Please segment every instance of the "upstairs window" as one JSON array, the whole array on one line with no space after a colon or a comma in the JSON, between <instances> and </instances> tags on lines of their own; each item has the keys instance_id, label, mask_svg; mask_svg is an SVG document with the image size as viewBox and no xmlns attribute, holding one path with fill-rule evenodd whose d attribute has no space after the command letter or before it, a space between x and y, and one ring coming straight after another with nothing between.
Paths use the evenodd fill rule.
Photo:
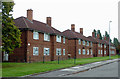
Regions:
<instances>
[{"instance_id":1,"label":"upstairs window","mask_svg":"<svg viewBox=\"0 0 120 79\"><path fill-rule=\"evenodd\" d=\"M87 41L87 46L89 46L89 41Z\"/></svg>"},{"instance_id":2,"label":"upstairs window","mask_svg":"<svg viewBox=\"0 0 120 79\"><path fill-rule=\"evenodd\" d=\"M87 55L89 55L89 49L87 49Z\"/></svg>"},{"instance_id":3,"label":"upstairs window","mask_svg":"<svg viewBox=\"0 0 120 79\"><path fill-rule=\"evenodd\" d=\"M105 43L104 48L106 48L106 44Z\"/></svg>"},{"instance_id":4,"label":"upstairs window","mask_svg":"<svg viewBox=\"0 0 120 79\"><path fill-rule=\"evenodd\" d=\"M83 39L83 45L85 45L85 41Z\"/></svg>"},{"instance_id":5,"label":"upstairs window","mask_svg":"<svg viewBox=\"0 0 120 79\"><path fill-rule=\"evenodd\" d=\"M83 49L83 55L85 55L86 51L85 53L85 49Z\"/></svg>"},{"instance_id":6,"label":"upstairs window","mask_svg":"<svg viewBox=\"0 0 120 79\"><path fill-rule=\"evenodd\" d=\"M81 49L80 50L79 48L78 53L81 54Z\"/></svg>"},{"instance_id":7,"label":"upstairs window","mask_svg":"<svg viewBox=\"0 0 120 79\"><path fill-rule=\"evenodd\" d=\"M81 43L81 39L79 39L78 42L79 46Z\"/></svg>"},{"instance_id":8,"label":"upstairs window","mask_svg":"<svg viewBox=\"0 0 120 79\"><path fill-rule=\"evenodd\" d=\"M39 52L38 47L33 47L33 55L38 55Z\"/></svg>"},{"instance_id":9,"label":"upstairs window","mask_svg":"<svg viewBox=\"0 0 120 79\"><path fill-rule=\"evenodd\" d=\"M44 48L44 55L49 55L49 48Z\"/></svg>"},{"instance_id":10,"label":"upstairs window","mask_svg":"<svg viewBox=\"0 0 120 79\"><path fill-rule=\"evenodd\" d=\"M63 42L65 45L65 37L63 37Z\"/></svg>"},{"instance_id":11,"label":"upstairs window","mask_svg":"<svg viewBox=\"0 0 120 79\"><path fill-rule=\"evenodd\" d=\"M100 47L100 43L99 42L98 47Z\"/></svg>"},{"instance_id":12,"label":"upstairs window","mask_svg":"<svg viewBox=\"0 0 120 79\"><path fill-rule=\"evenodd\" d=\"M63 49L63 55L65 55L65 49Z\"/></svg>"},{"instance_id":13,"label":"upstairs window","mask_svg":"<svg viewBox=\"0 0 120 79\"><path fill-rule=\"evenodd\" d=\"M101 47L102 49L102 45L101 43Z\"/></svg>"},{"instance_id":14,"label":"upstairs window","mask_svg":"<svg viewBox=\"0 0 120 79\"><path fill-rule=\"evenodd\" d=\"M46 33L44 33L44 41L50 41L50 35Z\"/></svg>"},{"instance_id":15,"label":"upstairs window","mask_svg":"<svg viewBox=\"0 0 120 79\"><path fill-rule=\"evenodd\" d=\"M91 41L91 45L92 47L92 43Z\"/></svg>"},{"instance_id":16,"label":"upstairs window","mask_svg":"<svg viewBox=\"0 0 120 79\"><path fill-rule=\"evenodd\" d=\"M56 48L56 55L61 55L61 48Z\"/></svg>"},{"instance_id":17,"label":"upstairs window","mask_svg":"<svg viewBox=\"0 0 120 79\"><path fill-rule=\"evenodd\" d=\"M38 40L39 38L39 33L37 32L33 32L33 39L34 39Z\"/></svg>"},{"instance_id":18,"label":"upstairs window","mask_svg":"<svg viewBox=\"0 0 120 79\"><path fill-rule=\"evenodd\" d=\"M59 42L61 42L61 36L57 35L56 37L56 41Z\"/></svg>"}]
</instances>

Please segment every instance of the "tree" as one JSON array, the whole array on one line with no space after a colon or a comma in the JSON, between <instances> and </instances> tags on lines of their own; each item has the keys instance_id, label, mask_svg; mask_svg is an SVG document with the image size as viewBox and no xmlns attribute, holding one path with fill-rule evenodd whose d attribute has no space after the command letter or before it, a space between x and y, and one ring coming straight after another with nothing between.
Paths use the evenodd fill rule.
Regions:
<instances>
[{"instance_id":1,"label":"tree","mask_svg":"<svg viewBox=\"0 0 120 79\"><path fill-rule=\"evenodd\" d=\"M100 30L97 30L97 34L101 35L100 36L99 40L100 38L102 41L102 36Z\"/></svg>"},{"instance_id":2,"label":"tree","mask_svg":"<svg viewBox=\"0 0 120 79\"><path fill-rule=\"evenodd\" d=\"M93 31L95 34L95 39L97 37L95 28Z\"/></svg>"},{"instance_id":3,"label":"tree","mask_svg":"<svg viewBox=\"0 0 120 79\"><path fill-rule=\"evenodd\" d=\"M105 32L105 36L107 41L109 41L109 37L110 38L108 33L107 32L106 30ZM112 40L110 39L111 44L112 42Z\"/></svg>"},{"instance_id":4,"label":"tree","mask_svg":"<svg viewBox=\"0 0 120 79\"><path fill-rule=\"evenodd\" d=\"M8 54L13 53L14 49L21 46L21 41L20 36L21 38L21 33L19 29L14 25L15 23L14 24L12 14L9 13L13 12L13 10L14 2L3 2L2 5L2 51L8 53Z\"/></svg>"},{"instance_id":5,"label":"tree","mask_svg":"<svg viewBox=\"0 0 120 79\"><path fill-rule=\"evenodd\" d=\"M119 42L117 38L115 38L114 37L113 42L116 48L117 47L119 46Z\"/></svg>"}]
</instances>

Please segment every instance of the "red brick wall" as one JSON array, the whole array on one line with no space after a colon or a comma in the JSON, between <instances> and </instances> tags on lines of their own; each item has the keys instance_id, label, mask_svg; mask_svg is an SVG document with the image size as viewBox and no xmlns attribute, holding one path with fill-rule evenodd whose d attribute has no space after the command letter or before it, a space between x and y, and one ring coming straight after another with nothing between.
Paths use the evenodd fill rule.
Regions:
<instances>
[{"instance_id":1,"label":"red brick wall","mask_svg":"<svg viewBox=\"0 0 120 79\"><path fill-rule=\"evenodd\" d=\"M14 61L12 62L17 61L25 61L25 57L26 57L26 61L29 62L36 62L43 61L43 56L44 56L44 61L46 61L57 60L58 56L56 54L56 48L61 48L61 50L62 56L61 54L60 59L68 59L68 53L67 55L68 51L68 42L67 37L65 41L66 41L64 45L63 42L63 36L61 39L61 43L57 43L56 40L56 36L51 35L50 37L50 41L44 41L44 35L43 33L39 33L39 40L37 40L33 39L33 31L22 31L22 35L21 37L22 41L22 45L21 48L16 48L13 55L12 53L9 57L9 61ZM33 47L39 47L39 55L35 56L34 54L33 56ZM44 47L47 48L51 49L50 50L49 55L46 56L45 54L45 56L43 55L44 53ZM65 55L63 55L63 49L65 49ZM31 46L28 46L28 42L30 45Z\"/></svg>"},{"instance_id":2,"label":"red brick wall","mask_svg":"<svg viewBox=\"0 0 120 79\"><path fill-rule=\"evenodd\" d=\"M26 60L26 50L27 52L26 47L26 43L27 37L26 39L27 35L27 31L20 31L22 32L21 37L21 42L22 40L21 47L20 48L16 48L13 52L15 53L10 54L8 58L9 58L8 61L13 62L25 62Z\"/></svg>"},{"instance_id":3,"label":"red brick wall","mask_svg":"<svg viewBox=\"0 0 120 79\"><path fill-rule=\"evenodd\" d=\"M56 42L56 36L52 36L54 37L53 43L54 41L54 48L52 52L54 53L54 60L58 60L58 55L56 55L56 48L61 48L61 55L59 55L59 59L62 60L68 59L68 39L66 37L65 41L65 45L63 42L63 37L61 37L61 42ZM63 49L65 49L65 55L63 55Z\"/></svg>"}]
</instances>

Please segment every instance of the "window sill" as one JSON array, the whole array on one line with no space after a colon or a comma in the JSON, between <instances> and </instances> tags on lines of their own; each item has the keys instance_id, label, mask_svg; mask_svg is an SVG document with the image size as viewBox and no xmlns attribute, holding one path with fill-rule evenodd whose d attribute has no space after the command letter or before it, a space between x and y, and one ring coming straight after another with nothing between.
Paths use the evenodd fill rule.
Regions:
<instances>
[{"instance_id":1,"label":"window sill","mask_svg":"<svg viewBox=\"0 0 120 79\"><path fill-rule=\"evenodd\" d=\"M44 40L44 42L50 42L50 40Z\"/></svg>"},{"instance_id":2,"label":"window sill","mask_svg":"<svg viewBox=\"0 0 120 79\"><path fill-rule=\"evenodd\" d=\"M32 55L35 56L40 56L38 55Z\"/></svg>"},{"instance_id":3,"label":"window sill","mask_svg":"<svg viewBox=\"0 0 120 79\"><path fill-rule=\"evenodd\" d=\"M40 40L38 39L32 39L35 40Z\"/></svg>"}]
</instances>

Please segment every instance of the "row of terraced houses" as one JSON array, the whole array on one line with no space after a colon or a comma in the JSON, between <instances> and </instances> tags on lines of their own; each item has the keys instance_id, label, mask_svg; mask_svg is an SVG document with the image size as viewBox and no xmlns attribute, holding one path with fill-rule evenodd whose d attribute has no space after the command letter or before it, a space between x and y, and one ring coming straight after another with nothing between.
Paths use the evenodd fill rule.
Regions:
<instances>
[{"instance_id":1,"label":"row of terraced houses","mask_svg":"<svg viewBox=\"0 0 120 79\"><path fill-rule=\"evenodd\" d=\"M16 62L36 62L43 61L43 60L43 56L45 58L44 60L47 61L53 61L58 59L58 55L60 58L61 59L65 59L63 60L70 58L84 58L97 57L108 56L109 54L109 41L106 40L106 36L103 40L98 39L100 35L98 33L97 38L95 38L95 34L94 32L90 33L93 35L88 37L87 37L83 35L83 28L80 28L80 32L76 32L75 29L75 24L71 24L71 30L66 30L63 32L61 32L53 27L52 28L51 21L52 21L51 17L47 17L46 19L46 23L41 22L36 20L33 20L33 10L29 9L27 11L27 17L20 17L15 19L14 21L16 26L20 29L22 33L21 38L22 43L20 48L16 48L14 51L14 53L9 55L4 52L3 55L3 61ZM111 55L115 55L116 54L116 50L113 44L112 43L110 49L111 51Z\"/></svg>"}]
</instances>

